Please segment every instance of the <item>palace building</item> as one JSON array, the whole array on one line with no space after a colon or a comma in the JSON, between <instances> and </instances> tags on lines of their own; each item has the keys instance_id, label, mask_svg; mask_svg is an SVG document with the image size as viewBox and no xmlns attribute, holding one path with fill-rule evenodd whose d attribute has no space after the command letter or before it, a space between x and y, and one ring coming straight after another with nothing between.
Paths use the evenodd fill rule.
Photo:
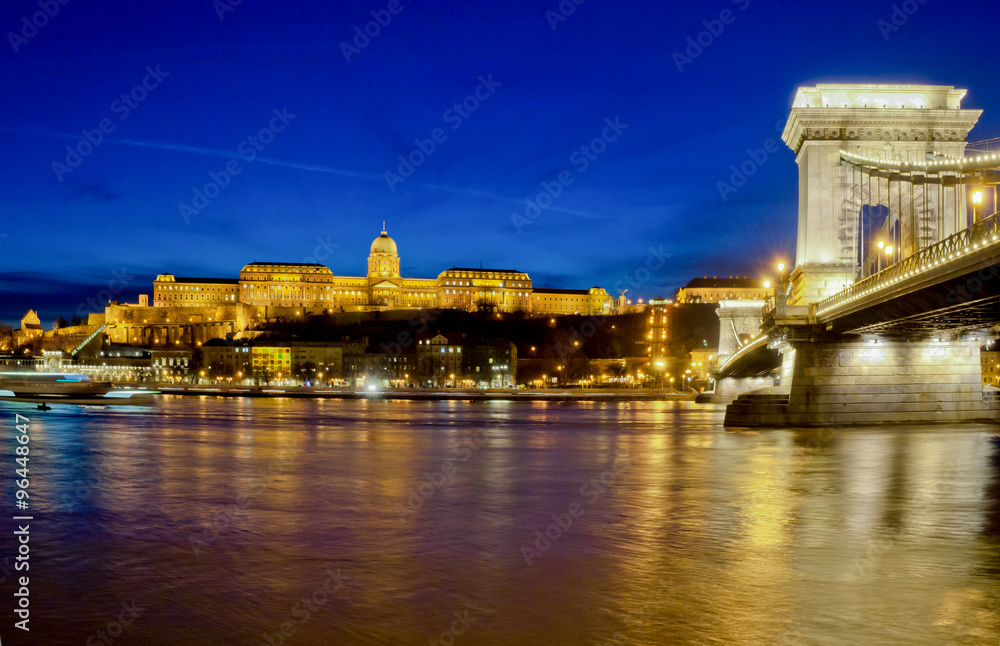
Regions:
<instances>
[{"instance_id":1,"label":"palace building","mask_svg":"<svg viewBox=\"0 0 1000 646\"><path fill-rule=\"evenodd\" d=\"M774 292L769 283L762 279L750 279L746 277L740 277L718 278L714 276L710 279L706 276L702 278L695 278L677 292L676 300L679 304L692 303L717 303L723 300L762 300L773 296Z\"/></svg>"},{"instance_id":2,"label":"palace building","mask_svg":"<svg viewBox=\"0 0 1000 646\"><path fill-rule=\"evenodd\" d=\"M403 309L432 308L474 310L484 306L505 312L522 311L532 314L611 314L614 301L604 288L594 287L587 290L535 289L528 274L513 269L453 268L444 271L435 278L403 278L400 273L400 258L396 244L383 226L381 233L371 244L367 265L367 275L362 277L337 276L326 266L312 263L254 262L243 267L237 279L190 278L161 273L154 282L154 307L208 307L239 304L253 308L295 309L302 314L380 309Z\"/></svg>"}]
</instances>

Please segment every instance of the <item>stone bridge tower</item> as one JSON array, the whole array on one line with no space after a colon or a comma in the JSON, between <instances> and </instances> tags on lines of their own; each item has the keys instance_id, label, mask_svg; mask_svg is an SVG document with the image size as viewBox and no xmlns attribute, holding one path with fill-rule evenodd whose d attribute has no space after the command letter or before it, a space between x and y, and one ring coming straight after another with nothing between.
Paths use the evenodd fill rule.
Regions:
<instances>
[{"instance_id":1,"label":"stone bridge tower","mask_svg":"<svg viewBox=\"0 0 1000 646\"><path fill-rule=\"evenodd\" d=\"M960 200L956 190L941 192L917 185L917 195L896 196L892 177L861 177L841 161L841 151L867 156L883 156L890 159L923 160L929 155L963 156L967 135L983 111L960 108L960 103L967 91L952 86L823 84L798 89L782 138L795 153L799 171L799 197L796 265L790 276L789 305L805 305L825 299L855 282L859 274L859 232L862 208L866 205L884 205L901 224L900 251L904 257L965 227L959 223Z\"/></svg>"},{"instance_id":2,"label":"stone bridge tower","mask_svg":"<svg viewBox=\"0 0 1000 646\"><path fill-rule=\"evenodd\" d=\"M720 320L720 331L717 355L717 365L722 366L736 352L750 340L761 334L762 311L766 302L762 300L724 300L719 302L719 308L715 311Z\"/></svg>"}]
</instances>

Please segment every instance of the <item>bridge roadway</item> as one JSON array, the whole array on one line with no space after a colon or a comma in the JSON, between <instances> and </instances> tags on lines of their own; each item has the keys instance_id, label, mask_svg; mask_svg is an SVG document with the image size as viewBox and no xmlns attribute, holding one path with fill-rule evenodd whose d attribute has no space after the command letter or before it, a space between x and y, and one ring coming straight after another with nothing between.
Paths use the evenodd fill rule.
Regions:
<instances>
[{"instance_id":1,"label":"bridge roadway","mask_svg":"<svg viewBox=\"0 0 1000 646\"><path fill-rule=\"evenodd\" d=\"M931 336L940 331L958 331L987 328L1000 322L1000 218L995 213L965 229L898 262L815 305L813 312L816 323L835 333L878 334L917 336Z\"/></svg>"},{"instance_id":2,"label":"bridge roadway","mask_svg":"<svg viewBox=\"0 0 1000 646\"><path fill-rule=\"evenodd\" d=\"M1000 214L993 214L962 231L874 274L812 307L801 323L817 325L834 334L867 334L913 338L933 338L943 332L956 333L989 328L1000 323ZM736 352L718 372L719 378L733 377L740 378L762 376L780 366L780 357L765 334ZM765 314L764 330L776 326L772 310Z\"/></svg>"},{"instance_id":3,"label":"bridge roadway","mask_svg":"<svg viewBox=\"0 0 1000 646\"><path fill-rule=\"evenodd\" d=\"M979 348L985 339L983 332L1000 324L1000 214L994 213L973 225L894 264L823 301L804 307L779 306L764 313L763 336L734 354L717 375L717 401L734 401L727 409L726 426L772 426L886 422L959 422L996 420L1000 406L1000 392L980 384ZM772 389L763 378L780 367L782 386Z\"/></svg>"},{"instance_id":4,"label":"bridge roadway","mask_svg":"<svg viewBox=\"0 0 1000 646\"><path fill-rule=\"evenodd\" d=\"M1000 403L992 387L982 385L980 348L1000 321L1000 223L995 213L976 222L986 189L995 199L1000 182L1000 151L984 150L1000 145L1000 139L969 143L968 135L983 111L960 108L965 91L949 86L910 85L822 84L798 89L782 139L796 154L799 178L799 219L795 266L770 309L762 313L762 329L768 340L736 352L720 371L716 393L743 393L727 408L726 425L753 426L994 421L1000 418ZM780 367L780 386L760 385L762 372ZM882 271L865 276L888 259L897 260Z\"/></svg>"}]
</instances>

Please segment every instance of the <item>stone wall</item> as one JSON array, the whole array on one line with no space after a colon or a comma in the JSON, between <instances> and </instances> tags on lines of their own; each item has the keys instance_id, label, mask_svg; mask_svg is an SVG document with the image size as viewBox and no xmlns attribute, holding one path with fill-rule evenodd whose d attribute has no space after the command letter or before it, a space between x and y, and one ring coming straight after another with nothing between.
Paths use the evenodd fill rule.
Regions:
<instances>
[{"instance_id":1,"label":"stone wall","mask_svg":"<svg viewBox=\"0 0 1000 646\"><path fill-rule=\"evenodd\" d=\"M755 407L753 395L741 397L727 410L726 424L734 426L800 426L899 423L1000 422L996 400L986 401L981 381L980 346L978 341L880 341L876 342L844 341L793 342L783 349L782 386L789 399L779 405L771 398Z\"/></svg>"},{"instance_id":2,"label":"stone wall","mask_svg":"<svg viewBox=\"0 0 1000 646\"><path fill-rule=\"evenodd\" d=\"M715 385L714 395L712 401L714 403L728 404L737 399L739 395L756 390L773 387L774 385L774 379L770 377L749 377L747 378L724 378L717 381Z\"/></svg>"}]
</instances>

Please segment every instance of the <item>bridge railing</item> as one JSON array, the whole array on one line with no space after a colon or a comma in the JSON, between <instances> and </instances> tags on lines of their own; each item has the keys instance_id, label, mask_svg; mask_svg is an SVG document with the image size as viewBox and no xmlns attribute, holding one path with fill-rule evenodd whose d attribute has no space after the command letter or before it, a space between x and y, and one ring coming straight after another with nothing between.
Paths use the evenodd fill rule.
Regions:
<instances>
[{"instance_id":1,"label":"bridge railing","mask_svg":"<svg viewBox=\"0 0 1000 646\"><path fill-rule=\"evenodd\" d=\"M917 275L941 265L964 254L989 245L996 245L1000 239L1000 213L994 213L969 227L951 236L891 265L887 268L864 279L830 297L818 303L816 307L816 315L822 316L839 307L910 277Z\"/></svg>"}]
</instances>

